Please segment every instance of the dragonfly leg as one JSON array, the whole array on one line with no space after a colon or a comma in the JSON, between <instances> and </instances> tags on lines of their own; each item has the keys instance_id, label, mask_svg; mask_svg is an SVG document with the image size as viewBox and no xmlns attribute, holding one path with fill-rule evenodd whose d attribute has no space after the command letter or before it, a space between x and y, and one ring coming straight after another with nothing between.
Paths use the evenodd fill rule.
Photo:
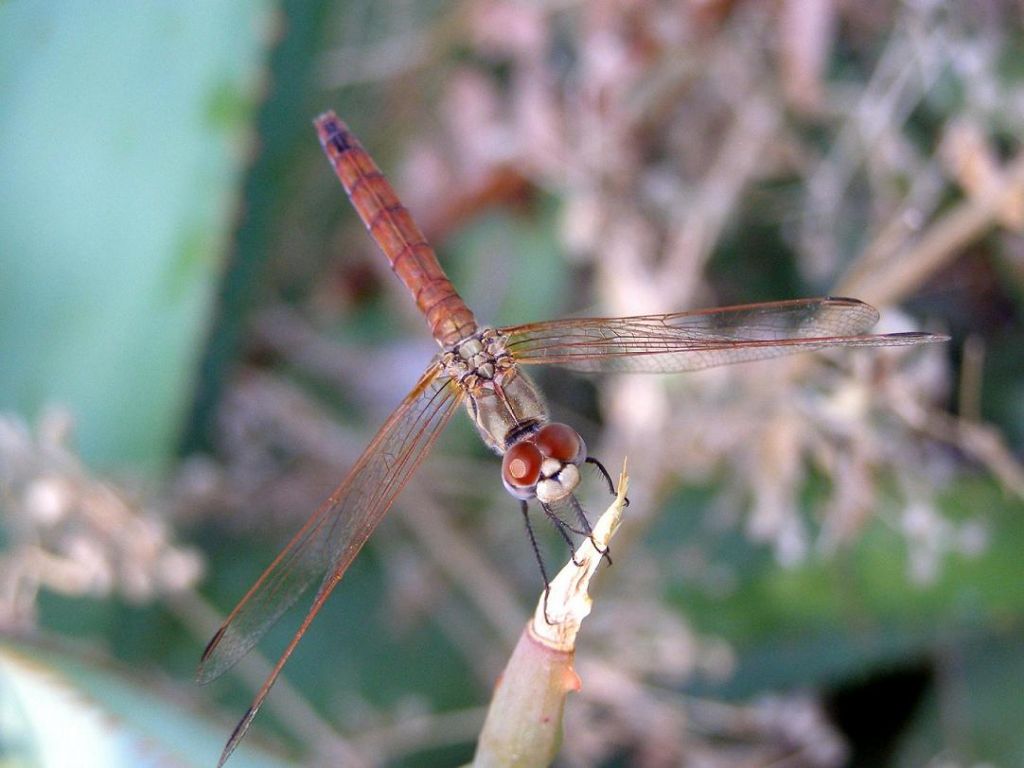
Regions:
<instances>
[{"instance_id":1,"label":"dragonfly leg","mask_svg":"<svg viewBox=\"0 0 1024 768\"><path fill-rule=\"evenodd\" d=\"M545 622L554 626L555 622L551 621L548 614L548 600L550 592L550 582L536 539L529 517L528 505L526 500L521 500L521 510L526 528L534 554L538 564L544 583L544 592L543 601Z\"/></svg>"},{"instance_id":2,"label":"dragonfly leg","mask_svg":"<svg viewBox=\"0 0 1024 768\"><path fill-rule=\"evenodd\" d=\"M595 539L594 541L592 528L581 505L575 496L571 496L571 503L584 529L584 533L590 540L596 551L606 560L609 565L612 565L612 560L607 546L603 548L597 545Z\"/></svg>"},{"instance_id":3,"label":"dragonfly leg","mask_svg":"<svg viewBox=\"0 0 1024 768\"><path fill-rule=\"evenodd\" d=\"M593 457L587 455L585 462L596 466L607 482L611 496L616 496L616 487L608 471L600 461ZM629 500L627 496L624 500L624 506L629 506Z\"/></svg>"},{"instance_id":4,"label":"dragonfly leg","mask_svg":"<svg viewBox=\"0 0 1024 768\"><path fill-rule=\"evenodd\" d=\"M574 528L561 518L545 504L541 503L542 508L548 518L554 525L568 546L570 551L571 561L578 567L583 564L575 559L575 545L568 532L570 532L585 536L590 535L585 531Z\"/></svg>"}]
</instances>

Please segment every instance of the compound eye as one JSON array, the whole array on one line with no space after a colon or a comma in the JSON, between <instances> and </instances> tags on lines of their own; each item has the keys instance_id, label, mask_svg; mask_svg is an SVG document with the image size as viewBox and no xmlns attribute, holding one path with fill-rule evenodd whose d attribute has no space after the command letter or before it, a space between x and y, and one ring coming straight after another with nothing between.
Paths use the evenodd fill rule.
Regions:
<instances>
[{"instance_id":1,"label":"compound eye","mask_svg":"<svg viewBox=\"0 0 1024 768\"><path fill-rule=\"evenodd\" d=\"M534 439L536 446L544 456L550 457L565 463L577 463L585 459L585 447L582 439L572 427L562 423L551 423L546 425L538 431Z\"/></svg>"},{"instance_id":2,"label":"compound eye","mask_svg":"<svg viewBox=\"0 0 1024 768\"><path fill-rule=\"evenodd\" d=\"M502 479L507 490L518 498L529 499L534 495L537 483L540 478L541 468L543 457L535 445L529 442L522 441L512 446L505 452L502 462Z\"/></svg>"}]
</instances>

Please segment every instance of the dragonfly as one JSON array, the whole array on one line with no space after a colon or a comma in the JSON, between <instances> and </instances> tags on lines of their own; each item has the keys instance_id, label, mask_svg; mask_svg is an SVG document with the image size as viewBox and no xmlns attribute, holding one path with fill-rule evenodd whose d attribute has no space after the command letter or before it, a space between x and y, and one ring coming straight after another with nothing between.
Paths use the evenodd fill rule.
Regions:
<instances>
[{"instance_id":1,"label":"dragonfly","mask_svg":"<svg viewBox=\"0 0 1024 768\"><path fill-rule=\"evenodd\" d=\"M500 456L503 485L520 504L535 554L539 551L527 515L529 501L539 504L568 539L567 531L584 534L590 531L575 495L584 462L595 463L611 487L607 471L587 453L584 441L573 427L550 420L545 402L526 369L532 366L556 366L584 373L615 372L675 373L836 347L906 346L946 340L944 336L918 332L872 335L867 332L880 318L874 307L855 299L831 297L793 300L694 311L624 317L576 317L497 328L482 326L443 272L435 253L377 165L343 121L330 110L314 120L320 144L363 224L415 301L440 349L413 388L386 420L342 482L305 523L234 608L204 650L197 676L204 684L226 672L255 646L270 627L315 583L318 587L304 618L228 740L218 766L222 766L240 742L293 651L356 556L462 403L485 444ZM567 508L579 514L579 526L565 522Z\"/></svg>"}]
</instances>

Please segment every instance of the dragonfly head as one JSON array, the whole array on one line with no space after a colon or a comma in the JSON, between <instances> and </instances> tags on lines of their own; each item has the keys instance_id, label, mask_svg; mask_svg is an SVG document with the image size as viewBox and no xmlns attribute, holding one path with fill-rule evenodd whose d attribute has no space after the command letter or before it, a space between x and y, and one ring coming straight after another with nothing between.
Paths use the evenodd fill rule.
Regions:
<instances>
[{"instance_id":1,"label":"dragonfly head","mask_svg":"<svg viewBox=\"0 0 1024 768\"><path fill-rule=\"evenodd\" d=\"M573 492L580 482L579 466L586 458L586 447L584 441L574 429L563 423L549 423L510 446L504 455L502 463L502 479L507 490L515 497L526 500L535 497L544 504L550 504L564 498Z\"/></svg>"}]
</instances>

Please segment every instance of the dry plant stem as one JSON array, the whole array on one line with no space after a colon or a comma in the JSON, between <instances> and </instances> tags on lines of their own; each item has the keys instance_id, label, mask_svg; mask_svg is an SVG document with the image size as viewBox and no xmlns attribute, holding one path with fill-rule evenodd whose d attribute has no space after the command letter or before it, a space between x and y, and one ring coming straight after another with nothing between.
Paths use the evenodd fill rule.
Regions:
<instances>
[{"instance_id":1,"label":"dry plant stem","mask_svg":"<svg viewBox=\"0 0 1024 768\"><path fill-rule=\"evenodd\" d=\"M965 339L962 349L963 363L960 378L958 405L958 412L963 420L970 422L981 422L982 381L985 358L985 348L984 343L978 335L971 334Z\"/></svg>"},{"instance_id":2,"label":"dry plant stem","mask_svg":"<svg viewBox=\"0 0 1024 768\"><path fill-rule=\"evenodd\" d=\"M833 0L788 0L782 4L779 20L781 82L787 102L801 113L813 114L820 111L824 97L824 81L833 45L836 10Z\"/></svg>"},{"instance_id":3,"label":"dry plant stem","mask_svg":"<svg viewBox=\"0 0 1024 768\"><path fill-rule=\"evenodd\" d=\"M573 668L575 642L582 620L590 613L592 602L587 591L591 579L602 561L604 552L620 523L628 484L624 462L615 500L595 524L592 537L584 540L570 561L551 582L547 601L542 596L532 620L524 630L496 687L472 765L476 768L492 766L517 766L524 768L549 765L557 753L561 739L561 726L566 694L580 689L582 683Z\"/></svg>"},{"instance_id":4,"label":"dry plant stem","mask_svg":"<svg viewBox=\"0 0 1024 768\"><path fill-rule=\"evenodd\" d=\"M907 423L933 438L955 446L987 468L1007 491L1024 499L1024 467L1006 444L1000 432L996 428L966 419L961 419L936 409L923 409L914 404L898 403L897 408Z\"/></svg>"},{"instance_id":5,"label":"dry plant stem","mask_svg":"<svg viewBox=\"0 0 1024 768\"><path fill-rule=\"evenodd\" d=\"M999 221L1009 199L1016 194L1024 183L1024 152L1010 163L1000 177L986 190L961 202L928 229L916 243L906 248L902 255L893 254L892 258L868 271L861 271L859 261L837 287L837 293L841 295L856 295L876 304L887 305L910 293L927 278L954 258L960 250Z\"/></svg>"},{"instance_id":6,"label":"dry plant stem","mask_svg":"<svg viewBox=\"0 0 1024 768\"><path fill-rule=\"evenodd\" d=\"M721 237L727 222L736 209L743 192L757 172L766 149L777 134L780 122L780 112L766 99L753 95L739 104L731 129L723 141L718 154L699 187L700 192L688 208L678 231L674 233L669 246L669 263L660 272L660 280L668 286L659 290L674 300L665 307L687 305L692 302L698 287L697 278Z\"/></svg>"},{"instance_id":7,"label":"dry plant stem","mask_svg":"<svg viewBox=\"0 0 1024 768\"><path fill-rule=\"evenodd\" d=\"M825 232L833 230L840 214L840 204L858 168L865 164L865 156L878 146L886 135L897 131L940 75L942 57L935 52L936 40L926 37L915 46L908 46L907 17L900 22L876 65L870 81L864 87L856 105L850 113L828 157L806 182L810 196L803 225L805 231L803 238L812 251L819 240L811 232Z\"/></svg>"},{"instance_id":8,"label":"dry plant stem","mask_svg":"<svg viewBox=\"0 0 1024 768\"><path fill-rule=\"evenodd\" d=\"M465 34L466 19L471 11L469 2L462 2L453 6L438 22L428 25L421 31L393 36L369 46L357 46L341 47L327 53L320 66L319 78L324 88L335 89L351 85L385 81L429 67Z\"/></svg>"},{"instance_id":9,"label":"dry plant stem","mask_svg":"<svg viewBox=\"0 0 1024 768\"><path fill-rule=\"evenodd\" d=\"M403 524L415 533L436 566L470 598L494 629L504 637L515 638L518 628L510 617L520 613L521 605L511 596L513 592L508 583L487 566L486 562L458 531L441 508L431 502L429 495L415 494L421 503L417 509L398 506Z\"/></svg>"}]
</instances>

